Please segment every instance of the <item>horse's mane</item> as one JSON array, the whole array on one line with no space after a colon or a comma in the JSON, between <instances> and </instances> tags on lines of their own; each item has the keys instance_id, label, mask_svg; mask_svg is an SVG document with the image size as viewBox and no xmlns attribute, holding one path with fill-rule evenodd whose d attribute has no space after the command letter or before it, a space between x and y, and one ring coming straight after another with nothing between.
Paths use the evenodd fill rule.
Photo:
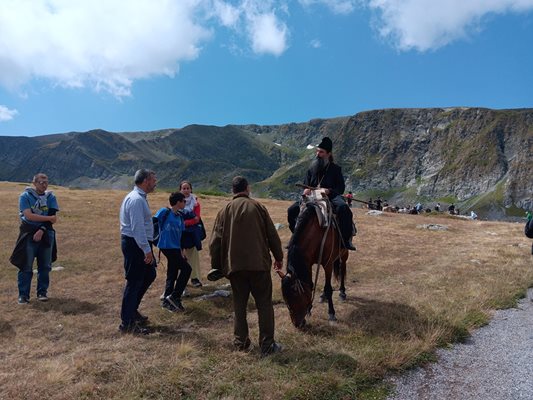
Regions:
<instances>
[{"instance_id":1,"label":"horse's mane","mask_svg":"<svg viewBox=\"0 0 533 400\"><path fill-rule=\"evenodd\" d=\"M301 280L308 283L312 286L312 278L309 267L305 264L304 251L300 244L300 240L304 233L309 222L314 216L315 211L313 206L309 204L300 214L298 217L295 229L288 244L287 270Z\"/></svg>"}]
</instances>

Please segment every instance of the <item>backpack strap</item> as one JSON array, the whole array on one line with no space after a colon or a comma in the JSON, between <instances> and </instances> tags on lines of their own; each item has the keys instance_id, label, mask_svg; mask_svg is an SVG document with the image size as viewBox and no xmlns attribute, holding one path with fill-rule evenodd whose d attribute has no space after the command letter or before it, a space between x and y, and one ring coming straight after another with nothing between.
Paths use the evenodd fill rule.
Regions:
<instances>
[{"instance_id":1,"label":"backpack strap","mask_svg":"<svg viewBox=\"0 0 533 400\"><path fill-rule=\"evenodd\" d=\"M163 227L167 219L170 214L171 210L169 207L167 207L165 212L161 214L161 224L159 225L159 229L160 233ZM161 259L161 249L158 248L158 255L156 259L156 264L159 264Z\"/></svg>"}]
</instances>

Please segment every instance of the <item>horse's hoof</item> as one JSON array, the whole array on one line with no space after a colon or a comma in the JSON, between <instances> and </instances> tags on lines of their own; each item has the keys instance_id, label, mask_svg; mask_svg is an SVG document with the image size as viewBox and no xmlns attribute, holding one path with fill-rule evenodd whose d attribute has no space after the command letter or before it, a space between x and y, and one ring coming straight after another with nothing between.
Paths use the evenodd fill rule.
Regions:
<instances>
[{"instance_id":1,"label":"horse's hoof","mask_svg":"<svg viewBox=\"0 0 533 400\"><path fill-rule=\"evenodd\" d=\"M340 294L339 292L339 298L343 301L345 301L347 297L346 293L341 292Z\"/></svg>"},{"instance_id":2,"label":"horse's hoof","mask_svg":"<svg viewBox=\"0 0 533 400\"><path fill-rule=\"evenodd\" d=\"M329 314L329 321L337 321L337 319L335 315L336 314Z\"/></svg>"}]
</instances>

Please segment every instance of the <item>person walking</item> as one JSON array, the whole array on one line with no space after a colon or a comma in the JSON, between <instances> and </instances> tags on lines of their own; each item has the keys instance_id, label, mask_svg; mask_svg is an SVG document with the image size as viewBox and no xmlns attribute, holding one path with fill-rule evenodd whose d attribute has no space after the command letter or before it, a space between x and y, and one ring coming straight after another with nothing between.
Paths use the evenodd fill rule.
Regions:
<instances>
[{"instance_id":1,"label":"person walking","mask_svg":"<svg viewBox=\"0 0 533 400\"><path fill-rule=\"evenodd\" d=\"M352 242L352 237L354 233L353 224L353 215L351 210L343 199L342 195L345 189L344 176L343 178L341 167L334 163L332 152L332 140L325 136L317 147L316 156L308 171L304 180L304 185L317 188L323 188L327 195L339 220L339 226L343 240L344 247L350 250L356 250ZM300 202L296 202L287 209L287 217L290 230L293 232L296 224L296 221L300 211ZM312 189L306 188L303 192L304 195L308 195Z\"/></svg>"},{"instance_id":2,"label":"person walking","mask_svg":"<svg viewBox=\"0 0 533 400\"><path fill-rule=\"evenodd\" d=\"M147 169L141 169L136 172L134 177L135 185L132 191L124 198L120 210L121 249L124 257L124 266L126 283L123 294L121 313L122 322L118 329L123 333L144 334L150 333L145 326L148 318L139 313L138 309L144 295L156 277L156 264L152 249L153 231L152 215L147 200L147 195L155 190L157 180L155 172Z\"/></svg>"},{"instance_id":3,"label":"person walking","mask_svg":"<svg viewBox=\"0 0 533 400\"><path fill-rule=\"evenodd\" d=\"M527 219L525 227L525 235L529 238L533 239L533 215L531 211L527 211L526 214L526 219ZM533 245L532 243L531 253L533 256Z\"/></svg>"},{"instance_id":4,"label":"person walking","mask_svg":"<svg viewBox=\"0 0 533 400\"><path fill-rule=\"evenodd\" d=\"M18 304L24 305L29 303L34 259L37 259L37 300L42 301L48 301L49 275L54 258L55 238L55 231L52 226L57 222L56 214L59 210L58 202L54 194L47 190L49 181L47 175L43 173L38 173L33 178L33 188L27 187L19 197L19 207L21 224L19 230L19 235L12 255L10 259L11 263L19 268L18 277Z\"/></svg>"},{"instance_id":5,"label":"person walking","mask_svg":"<svg viewBox=\"0 0 533 400\"><path fill-rule=\"evenodd\" d=\"M182 239L182 247L185 251L185 255L192 269L191 276L191 285L194 287L201 287L202 283L200 279L200 267L199 252L202 248L203 233L205 228L201 224L201 209L199 200L192 192L192 184L185 180L180 183L179 190L185 197L185 207L183 211L185 219L185 230Z\"/></svg>"},{"instance_id":6,"label":"person walking","mask_svg":"<svg viewBox=\"0 0 533 400\"><path fill-rule=\"evenodd\" d=\"M215 280L225 275L230 281L233 293L234 321L234 338L233 343L236 349L242 351L250 351L251 345L247 321L247 306L250 293L254 298L258 313L259 329L259 345L263 356L279 352L283 349L274 339L275 322L272 300L271 258L270 251L274 257L274 270L280 271L282 267L283 253L281 242L267 209L259 202L250 198L250 187L247 180L240 175L232 179L233 198L217 215L215 221L209 246L212 268L208 275L208 280Z\"/></svg>"},{"instance_id":7,"label":"person walking","mask_svg":"<svg viewBox=\"0 0 533 400\"><path fill-rule=\"evenodd\" d=\"M175 192L169 195L170 208L165 207L160 209L154 216L158 219L159 233L159 240L157 246L163 253L167 259L167 271L165 287L161 307L173 312L186 311L181 301L181 297L191 274L191 267L187 261L184 251L181 247L181 237L185 226L183 218L180 211L184 209L185 205L185 196L180 192Z\"/></svg>"}]
</instances>

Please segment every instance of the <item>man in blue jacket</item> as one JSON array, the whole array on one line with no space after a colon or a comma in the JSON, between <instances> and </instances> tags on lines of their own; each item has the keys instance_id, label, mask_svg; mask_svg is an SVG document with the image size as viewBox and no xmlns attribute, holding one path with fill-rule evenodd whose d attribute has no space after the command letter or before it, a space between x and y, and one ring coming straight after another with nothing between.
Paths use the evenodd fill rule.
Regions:
<instances>
[{"instance_id":1,"label":"man in blue jacket","mask_svg":"<svg viewBox=\"0 0 533 400\"><path fill-rule=\"evenodd\" d=\"M304 185L315 188L320 188L324 189L333 207L334 211L338 218L344 245L348 250L356 250L352 243L353 227L353 215L351 210L342 197L345 189L344 176L343 178L341 167L334 163L332 152L332 140L325 136L317 147L316 153L316 157L308 171L304 181ZM300 202L296 202L288 208L288 221L290 230L293 232L300 209ZM304 189L303 195L310 195L311 189Z\"/></svg>"},{"instance_id":2,"label":"man in blue jacket","mask_svg":"<svg viewBox=\"0 0 533 400\"><path fill-rule=\"evenodd\" d=\"M29 187L19 196L19 206L21 222L20 232L15 249L10 261L19 268L18 277L18 286L19 292L18 303L22 305L29 303L31 283L33 275L33 260L37 259L38 274L37 281L37 299L41 301L48 301L47 295L49 284L49 274L52 262L52 254L55 243L55 232L52 225L58 220L56 214L59 208L56 198L52 192L47 190L48 186L48 177L43 173L37 173L33 179L33 188Z\"/></svg>"}]
</instances>

